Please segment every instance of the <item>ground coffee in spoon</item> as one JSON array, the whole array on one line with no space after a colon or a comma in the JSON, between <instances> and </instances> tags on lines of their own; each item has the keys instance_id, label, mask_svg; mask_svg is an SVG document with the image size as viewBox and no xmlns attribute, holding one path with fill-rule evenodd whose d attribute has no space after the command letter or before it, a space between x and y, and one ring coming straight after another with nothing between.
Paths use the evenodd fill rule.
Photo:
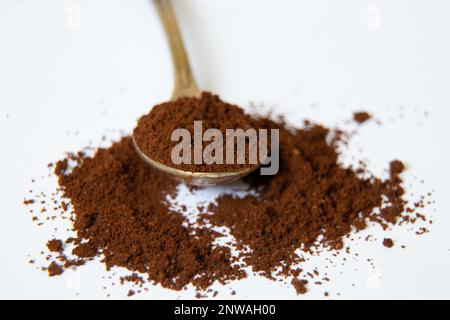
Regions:
<instances>
[{"instance_id":1,"label":"ground coffee in spoon","mask_svg":"<svg viewBox=\"0 0 450 320\"><path fill-rule=\"evenodd\" d=\"M233 260L228 248L213 248L213 233L207 230L194 230L183 225L183 216L169 209L165 196L175 193L175 183L160 172L151 168L138 157L132 145L131 138L126 137L106 149L99 149L91 159L82 155L75 161L79 162L70 173L60 167L66 168L64 161L57 164L56 171L59 176L59 183L63 188L64 194L72 203L75 215L74 227L80 241L86 241L91 248L91 255L77 249L84 244L79 245L71 252L80 258L86 258L99 254L103 256L106 267L121 266L133 271L147 274L149 279L168 288L180 290L191 282L200 288L206 288L215 280L223 281L243 276L243 272L232 265Z\"/></svg>"},{"instance_id":2,"label":"ground coffee in spoon","mask_svg":"<svg viewBox=\"0 0 450 320\"><path fill-rule=\"evenodd\" d=\"M253 166L249 161L249 153L248 140L245 151L245 163L241 164L237 163L237 143L233 149L234 154L233 163L227 164L225 158L227 154L226 145L226 129L241 129L245 131L249 129L259 130L259 122L248 115L239 107L222 101L218 96L204 91L200 98L183 98L154 106L150 112L140 118L133 134L139 148L150 158L168 166L187 171L198 172L222 172L237 171ZM194 163L194 121L201 121L202 127L202 133L209 129L218 129L223 134L223 163L221 164ZM186 129L190 132L191 140L191 163L174 164L171 157L173 148L180 142L171 140L172 134L177 129ZM205 139L202 143L202 151L212 142Z\"/></svg>"}]
</instances>

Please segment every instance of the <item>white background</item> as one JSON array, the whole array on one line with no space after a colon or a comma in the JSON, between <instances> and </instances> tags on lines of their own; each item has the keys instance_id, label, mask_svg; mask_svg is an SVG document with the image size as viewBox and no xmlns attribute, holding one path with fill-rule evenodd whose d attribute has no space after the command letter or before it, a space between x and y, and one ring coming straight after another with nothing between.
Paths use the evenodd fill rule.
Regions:
<instances>
[{"instance_id":1,"label":"white background","mask_svg":"<svg viewBox=\"0 0 450 320\"><path fill-rule=\"evenodd\" d=\"M432 199L437 202L422 212L434 218L429 235L417 236L405 226L387 233L397 242L395 248L387 249L380 244L385 235L377 228L369 229L376 239L372 242L356 241L351 243L352 251L360 253L357 262L349 255L345 264L341 266L343 255L333 261L337 266L329 271L331 282L321 286L311 286L307 295L298 297L292 287L255 277L219 289L218 298L323 298L324 291L330 292L332 298L450 298L449 170L450 44L450 0L372 0L334 1L330 0L176 0L175 5L195 74L201 87L218 93L226 100L246 106L251 102L267 104L296 124L307 118L329 125L343 123L356 109L371 111L383 124L369 123L360 128L345 156L368 159L372 171L381 175L391 159L399 158L407 162L406 185L413 199L434 189ZM47 163L62 158L64 151L75 151L92 141L96 144L104 134L119 130L130 131L138 117L156 103L168 99L172 85L172 70L164 35L151 3L146 0L1 0L0 5L0 138L1 144L0 177L0 298L106 298L107 292L114 298L126 298L127 288L112 284L102 264L95 262L57 278L51 278L26 262L33 257L41 261L39 253L51 235L53 226L36 227L22 203L32 185L29 180L36 178L35 190L55 190L55 178L39 178L48 174ZM149 292L132 297L148 299L175 298L194 298L193 290L178 292L150 286ZM321 256L305 266L323 268L327 264ZM372 258L376 269L371 268L366 258ZM236 289L237 295L231 297L229 288Z\"/></svg>"}]
</instances>

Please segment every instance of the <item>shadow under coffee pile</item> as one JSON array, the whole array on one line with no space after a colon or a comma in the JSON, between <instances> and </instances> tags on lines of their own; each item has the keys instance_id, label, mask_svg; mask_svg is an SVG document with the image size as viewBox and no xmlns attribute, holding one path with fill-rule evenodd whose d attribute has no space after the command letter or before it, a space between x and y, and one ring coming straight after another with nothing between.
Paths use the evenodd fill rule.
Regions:
<instances>
[{"instance_id":1,"label":"shadow under coffee pile","mask_svg":"<svg viewBox=\"0 0 450 320\"><path fill-rule=\"evenodd\" d=\"M70 239L76 246L72 253L79 258L71 261L61 253L59 267L68 267L81 264L95 256L102 256L107 267L119 266L148 275L148 281L179 291L191 283L199 290L206 290L215 281L223 282L247 277L243 267L250 266L252 270L269 278L279 277L292 278L292 284L299 293L304 293L306 284L297 265L302 259L295 250L307 251L317 245L339 250L343 247L343 239L354 229L365 229L369 220L385 227L412 220L413 210L406 208L399 175L404 168L400 160L390 163L390 178L384 181L376 177L362 178L364 170L339 165L336 141L330 138L334 133L319 125L307 125L303 128L289 129L283 124L262 118L252 120L261 128L278 128L280 132L280 170L276 176L260 176L256 173L246 179L250 189L257 192L240 199L229 195L222 196L204 213L198 215L198 225L192 226L183 215L171 209L166 196L176 194L177 183L142 162L133 150L131 137L125 137L108 148L99 148L91 158L80 153L69 158L76 163L69 167L69 159L58 162L55 169L64 197L70 199L74 213L73 227L77 234L77 239ZM239 255L234 257L228 247L213 245L214 240L221 235L212 230L211 226L228 226L235 239Z\"/></svg>"}]
</instances>

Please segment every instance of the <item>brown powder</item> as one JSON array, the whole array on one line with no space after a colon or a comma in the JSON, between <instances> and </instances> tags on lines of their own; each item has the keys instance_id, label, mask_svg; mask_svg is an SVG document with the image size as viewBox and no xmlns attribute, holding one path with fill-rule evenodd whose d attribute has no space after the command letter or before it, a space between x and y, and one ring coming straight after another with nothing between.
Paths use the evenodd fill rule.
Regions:
<instances>
[{"instance_id":1,"label":"brown powder","mask_svg":"<svg viewBox=\"0 0 450 320\"><path fill-rule=\"evenodd\" d=\"M261 272L268 277L280 266L284 267L282 273L287 275L291 265L300 262L301 258L295 254L296 249L307 250L312 247L317 239L321 238L321 244L341 250L343 237L351 232L352 226L359 230L366 228L368 221L377 222L384 226L395 224L403 212L402 191L397 171L390 180L384 181L375 177L363 179L351 168L343 167L337 163L338 155L336 147L327 143L328 130L320 126L312 126L305 129L289 131L280 126L281 158L280 172L276 175L268 177L254 175L250 181L254 189L263 188L259 196L249 196L242 198L237 198L227 195L219 198L216 205L211 205L209 209L213 214L205 214L203 218L214 225L223 225L228 227L241 246L247 245L253 250L241 254L247 264L252 265L254 270ZM374 208L381 208L383 195L390 200L379 214L374 213Z\"/></svg>"},{"instance_id":2,"label":"brown powder","mask_svg":"<svg viewBox=\"0 0 450 320\"><path fill-rule=\"evenodd\" d=\"M63 195L70 201L74 211L73 225L78 237L70 240L77 245L72 252L80 260L66 261L66 267L84 263L83 259L101 255L107 268L122 266L133 272L147 274L149 281L171 289L180 290L191 284L204 292L215 280L222 283L246 277L245 267L249 266L255 272L271 279L276 277L295 278L290 282L300 294L306 292L306 281L296 278L303 271L294 265L304 262L300 252L312 250L318 245L337 250L344 248L342 240L353 231L365 229L371 221L386 228L402 221L412 221L413 210L407 210L400 175L405 168L398 159L390 164L390 178L385 180L369 175L364 168L345 167L338 162L338 139L332 135L342 135L343 130L333 131L318 125L308 124L302 129L287 129L284 123L279 123L266 119L251 119L242 123L215 121L211 115L209 128L217 124L221 128L252 125L261 128L280 130L280 170L276 176L260 176L256 172L246 179L250 193L241 199L230 195L222 196L203 213L198 215L198 226L187 223L187 219L168 204L167 197L176 195L177 183L142 162L136 154L130 137L125 137L108 148L99 148L91 158L80 152L57 163L55 169ZM174 128L179 125L178 120L189 117L188 123L211 114L222 117L214 111L222 103L217 96L205 94L197 102L199 108L191 111L166 104L153 108L151 119L141 118L138 128L153 124L153 116L159 123L175 121ZM235 239L238 256L232 256L229 246L213 245L214 240L221 235L208 226L227 226ZM242 111L237 107L231 107L230 117L242 118ZM188 109L192 101L181 98L180 104ZM69 168L69 158L75 162L74 168ZM308 274L313 278L319 275L316 271ZM156 135L152 139L160 140L164 137ZM62 268L56 264L51 269ZM135 132L136 138L141 134Z\"/></svg>"},{"instance_id":3,"label":"brown powder","mask_svg":"<svg viewBox=\"0 0 450 320\"><path fill-rule=\"evenodd\" d=\"M390 163L390 172L391 178L397 178L399 174L400 174L404 171L405 167L403 163L402 162L398 160L395 160Z\"/></svg>"},{"instance_id":4,"label":"brown powder","mask_svg":"<svg viewBox=\"0 0 450 320\"><path fill-rule=\"evenodd\" d=\"M90 256L101 249L106 267L123 266L130 270L148 274L150 279L166 287L180 290L191 282L200 288L206 288L215 280L223 281L244 276L243 271L231 265L232 259L229 249L221 247L217 248L212 247L213 235L207 230L196 231L183 226L184 219L177 213L170 210L164 200L167 195L175 191L175 183L162 174L150 168L138 158L133 148L131 138L126 137L106 149L98 149L94 158L79 157L79 163L70 174L59 171L59 183L64 189L64 195L71 200L76 216L74 227L79 237L88 240L89 251L84 250L86 245L80 245L73 250L73 254L83 257Z\"/></svg>"},{"instance_id":5,"label":"brown powder","mask_svg":"<svg viewBox=\"0 0 450 320\"><path fill-rule=\"evenodd\" d=\"M218 96L210 93L203 92L200 98L181 98L176 101L167 102L154 106L149 114L142 116L139 120L133 134L136 141L140 149L151 158L168 166L188 171L203 172L213 172L234 171L241 170L250 166L249 161L249 156L248 141L245 152L245 164L238 164L236 160L237 159L236 144L234 150L234 164L225 164L226 150L226 129L242 129L245 131L251 128L258 130L258 121L245 114L243 110L237 106L223 102ZM194 164L194 147L191 148L191 159L192 163L188 164L183 163L176 165L172 162L171 155L173 147L179 143L179 141L171 141L172 132L177 129L187 129L191 134L191 141L193 145L194 133L194 121L202 120L202 133L211 128L220 130L223 136L223 154L224 164ZM211 141L202 142L203 149L212 142Z\"/></svg>"},{"instance_id":6,"label":"brown powder","mask_svg":"<svg viewBox=\"0 0 450 320\"><path fill-rule=\"evenodd\" d=\"M23 204L27 205L31 205L34 204L35 201L32 199L25 199L23 202Z\"/></svg>"},{"instance_id":7,"label":"brown powder","mask_svg":"<svg viewBox=\"0 0 450 320\"><path fill-rule=\"evenodd\" d=\"M57 239L52 239L47 242L47 246L49 250L49 251L54 252L61 252L63 247L63 244L61 240Z\"/></svg>"},{"instance_id":8,"label":"brown powder","mask_svg":"<svg viewBox=\"0 0 450 320\"><path fill-rule=\"evenodd\" d=\"M394 245L394 244L393 240L389 238L385 238L383 241L383 245L388 248L392 248Z\"/></svg>"},{"instance_id":9,"label":"brown powder","mask_svg":"<svg viewBox=\"0 0 450 320\"><path fill-rule=\"evenodd\" d=\"M140 286L145 283L144 279L142 277L135 273L132 274L128 276L125 276L120 278L120 282L122 285L126 282L130 282Z\"/></svg>"},{"instance_id":10,"label":"brown powder","mask_svg":"<svg viewBox=\"0 0 450 320\"><path fill-rule=\"evenodd\" d=\"M48 271L49 276L51 277L55 276L60 275L63 273L63 270L61 266L55 262L52 262L48 267L47 271Z\"/></svg>"},{"instance_id":11,"label":"brown powder","mask_svg":"<svg viewBox=\"0 0 450 320\"><path fill-rule=\"evenodd\" d=\"M90 242L80 244L72 250L72 254L73 254L81 258L90 258L96 256L97 252L97 246L92 242L94 241L88 241Z\"/></svg>"},{"instance_id":12,"label":"brown powder","mask_svg":"<svg viewBox=\"0 0 450 320\"><path fill-rule=\"evenodd\" d=\"M302 280L295 278L293 279L292 279L291 283L295 290L296 290L297 294L304 294L308 291L307 290L306 286L308 282L307 280Z\"/></svg>"},{"instance_id":13,"label":"brown powder","mask_svg":"<svg viewBox=\"0 0 450 320\"><path fill-rule=\"evenodd\" d=\"M373 117L368 113L366 112L355 112L353 116L355 121L361 124L367 121Z\"/></svg>"}]
</instances>

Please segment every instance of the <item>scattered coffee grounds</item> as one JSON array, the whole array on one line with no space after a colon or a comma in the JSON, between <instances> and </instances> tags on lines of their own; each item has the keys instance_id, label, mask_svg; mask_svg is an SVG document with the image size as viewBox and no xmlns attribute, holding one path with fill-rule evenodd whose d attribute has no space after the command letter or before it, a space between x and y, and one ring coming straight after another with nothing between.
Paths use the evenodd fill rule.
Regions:
<instances>
[{"instance_id":1,"label":"scattered coffee grounds","mask_svg":"<svg viewBox=\"0 0 450 320\"><path fill-rule=\"evenodd\" d=\"M28 205L34 204L35 201L32 199L25 199L23 202L23 204Z\"/></svg>"},{"instance_id":2,"label":"scattered coffee grounds","mask_svg":"<svg viewBox=\"0 0 450 320\"><path fill-rule=\"evenodd\" d=\"M353 116L355 121L361 124L367 121L373 117L368 113L366 112L355 112Z\"/></svg>"},{"instance_id":3,"label":"scattered coffee grounds","mask_svg":"<svg viewBox=\"0 0 450 320\"><path fill-rule=\"evenodd\" d=\"M49 250L49 251L54 252L61 252L63 247L63 244L61 240L56 239L52 239L47 242L47 246Z\"/></svg>"},{"instance_id":4,"label":"scattered coffee grounds","mask_svg":"<svg viewBox=\"0 0 450 320\"><path fill-rule=\"evenodd\" d=\"M145 283L144 279L142 277L135 273L132 274L128 276L125 276L120 278L120 282L122 285L126 282L130 282L140 286Z\"/></svg>"},{"instance_id":5,"label":"scattered coffee grounds","mask_svg":"<svg viewBox=\"0 0 450 320\"><path fill-rule=\"evenodd\" d=\"M383 241L383 245L388 248L392 248L394 245L394 244L393 240L389 238L385 238Z\"/></svg>"},{"instance_id":6,"label":"scattered coffee grounds","mask_svg":"<svg viewBox=\"0 0 450 320\"><path fill-rule=\"evenodd\" d=\"M63 273L63 270L61 266L55 262L52 262L48 267L47 271L48 271L49 276L51 277L55 276L60 275Z\"/></svg>"},{"instance_id":7,"label":"scattered coffee grounds","mask_svg":"<svg viewBox=\"0 0 450 320\"><path fill-rule=\"evenodd\" d=\"M200 98L184 98L154 106L150 113L141 117L133 134L136 142L140 149L152 159L171 167L187 171L200 172L213 172L236 171L252 166L249 162L249 141L246 142L245 159L245 164L238 164L237 159L237 147L235 143L233 164L226 164L226 129L258 129L258 122L243 111L240 107L223 102L218 96L204 91ZM176 165L171 161L172 148L180 142L171 140L172 132L177 129L187 129L191 134L192 146L194 142L194 121L202 121L202 134L208 129L219 129L223 137L223 164L206 164L202 160L202 164L194 164L194 147L191 148L191 162L187 164L183 163ZM202 141L203 151L212 141Z\"/></svg>"},{"instance_id":8,"label":"scattered coffee grounds","mask_svg":"<svg viewBox=\"0 0 450 320\"><path fill-rule=\"evenodd\" d=\"M204 92L201 99L182 98L175 104L169 102L155 107L150 114L140 119L135 137L151 156L165 162L164 150L171 147L170 143L157 144L170 136L170 131L182 125L190 126L195 119L207 119L208 127L254 127L280 130L280 170L275 176L261 176L256 172L244 180L249 188L246 196L223 195L207 207L199 206L200 213L195 213L196 224L174 208L168 199L176 197L178 183L145 164L136 154L131 137L124 137L107 148L98 148L92 156L79 151L56 163L54 169L64 200L64 213L68 210L69 202L73 214L71 218L77 236L65 242L75 246L71 252L76 258L71 260L60 254L65 268L81 265L94 257L99 256L108 269L120 265L134 274L120 280L139 283L144 279L136 274L146 275L145 281L179 291L192 284L198 291L197 296L203 297L215 280L222 284L247 277L246 267L257 274L274 280L281 279L292 285L299 294L305 293L307 284L320 285L329 278L317 271L305 272L299 267L305 260L301 254L319 250L344 250L344 240L354 232L365 229L370 223L379 224L385 229L397 224L417 221L415 207L410 208L403 197L405 193L400 175L404 169L403 163L397 160L390 162L389 177L385 180L370 174L364 167L346 167L339 162L339 139L344 130L332 130L307 122L304 127L298 129L264 118L255 119L245 115L238 107L226 105L216 96ZM234 240L228 244L218 245L216 240L224 235L212 227L227 227ZM48 269L50 276L62 273L62 267L53 262ZM185 214L189 209L183 204L179 204ZM163 147L150 150L153 143ZM320 281L305 280L310 279L321 277ZM209 170L201 167L195 171Z\"/></svg>"}]
</instances>

